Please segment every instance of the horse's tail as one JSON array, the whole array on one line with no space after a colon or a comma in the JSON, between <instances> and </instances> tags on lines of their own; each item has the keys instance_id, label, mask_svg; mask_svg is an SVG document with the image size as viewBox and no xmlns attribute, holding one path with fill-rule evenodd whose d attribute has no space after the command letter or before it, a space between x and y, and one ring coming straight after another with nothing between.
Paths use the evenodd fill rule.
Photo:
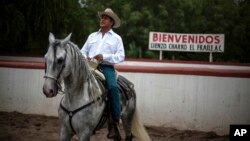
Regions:
<instances>
[{"instance_id":1,"label":"horse's tail","mask_svg":"<svg viewBox=\"0 0 250 141\"><path fill-rule=\"evenodd\" d=\"M140 141L151 141L151 139L148 134L144 126L140 120L138 116L137 110L135 110L135 111L132 122L132 134Z\"/></svg>"}]
</instances>

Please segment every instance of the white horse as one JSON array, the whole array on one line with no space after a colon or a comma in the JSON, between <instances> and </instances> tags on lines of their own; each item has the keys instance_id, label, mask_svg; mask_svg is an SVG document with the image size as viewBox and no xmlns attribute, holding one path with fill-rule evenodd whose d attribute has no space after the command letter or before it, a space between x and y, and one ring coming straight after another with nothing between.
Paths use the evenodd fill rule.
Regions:
<instances>
[{"instance_id":1,"label":"white horse","mask_svg":"<svg viewBox=\"0 0 250 141\"><path fill-rule=\"evenodd\" d=\"M73 135L77 135L80 141L89 141L91 136L99 124L97 124L106 121L101 117L107 113L105 109L107 104L105 94L107 92L88 65L88 60L83 57L78 47L70 41L71 33L66 38L61 40L55 38L51 32L49 38L49 45L47 53L45 55L45 81L43 87L44 94L48 97L55 97L59 91L62 91L61 82L64 81L64 92L65 94L61 101L58 112L62 127L61 125L60 141L70 141ZM133 136L141 141L149 141L151 140L142 124L138 118L136 110L136 95L133 87L129 98L121 94L122 112L122 121L124 128L126 137L126 141L132 141ZM115 135L113 138L114 141L120 141L121 137L119 131L116 130Z\"/></svg>"}]
</instances>

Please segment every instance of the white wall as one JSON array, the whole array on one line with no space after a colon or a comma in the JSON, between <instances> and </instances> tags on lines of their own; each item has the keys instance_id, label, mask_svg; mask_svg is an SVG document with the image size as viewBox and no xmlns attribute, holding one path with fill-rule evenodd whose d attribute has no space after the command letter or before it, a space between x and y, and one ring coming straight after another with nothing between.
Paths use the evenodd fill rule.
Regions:
<instances>
[{"instance_id":1,"label":"white wall","mask_svg":"<svg viewBox=\"0 0 250 141\"><path fill-rule=\"evenodd\" d=\"M0 102L0 111L16 111L24 113L37 114L55 116L57 116L57 113L58 105L60 101L60 95L55 98L50 99L45 97L45 96L42 91L44 71L39 69L24 69L4 68L0 68Z\"/></svg>"},{"instance_id":2,"label":"white wall","mask_svg":"<svg viewBox=\"0 0 250 141\"><path fill-rule=\"evenodd\" d=\"M244 78L214 77L201 76L183 75L153 74L139 73L141 74L124 73L125 76L134 82L138 97L138 107L142 120L148 125L175 127L179 129L186 129L208 131L214 131L220 134L229 134L229 124L250 124L250 79Z\"/></svg>"},{"instance_id":3,"label":"white wall","mask_svg":"<svg viewBox=\"0 0 250 141\"><path fill-rule=\"evenodd\" d=\"M206 131L214 131L220 134L228 134L230 124L250 124L250 78L224 77L187 75L173 74L134 73L128 72L122 72L121 74L126 77L134 83L137 94L138 100L137 104L139 113L144 123L148 125L171 127L174 127L180 129L186 129ZM42 90L44 70L38 69L24 69L0 67L0 111L16 111L24 113L40 114L44 115L57 116L57 111L61 97L59 94L56 98L47 98L43 95Z\"/></svg>"}]
</instances>

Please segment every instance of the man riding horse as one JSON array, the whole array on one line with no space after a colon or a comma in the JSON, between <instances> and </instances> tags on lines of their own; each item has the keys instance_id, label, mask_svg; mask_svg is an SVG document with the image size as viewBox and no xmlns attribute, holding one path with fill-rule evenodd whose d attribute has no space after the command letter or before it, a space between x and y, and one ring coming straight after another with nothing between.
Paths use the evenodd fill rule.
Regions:
<instances>
[{"instance_id":1,"label":"man riding horse","mask_svg":"<svg viewBox=\"0 0 250 141\"><path fill-rule=\"evenodd\" d=\"M111 108L111 113L114 125L113 123L114 128L110 128L118 131L119 127L118 125L121 115L121 111L120 96L119 89L117 83L115 70L114 65L123 61L124 61L125 56L123 42L121 37L111 29L114 28L118 28L120 25L120 20L116 13L115 13L109 8L106 9L106 10L102 12L98 12L98 13L100 20L100 29L96 32L94 32L89 35L87 40L81 50L82 54L87 58L90 60L95 59L100 63L99 66L103 73L105 77L106 81L106 87L108 90L108 100L110 104ZM113 136L113 131L110 131L108 136L111 137Z\"/></svg>"},{"instance_id":2,"label":"man riding horse","mask_svg":"<svg viewBox=\"0 0 250 141\"><path fill-rule=\"evenodd\" d=\"M124 50L122 40L120 36L113 32L112 27L114 28L119 27L120 21L117 15L110 9L107 9L103 12L99 12L100 22L101 29L97 32L92 33L87 40L81 52L77 45L70 41L71 35L70 33L65 39L56 39L52 33L49 34L49 41L48 50L45 55L45 71L43 89L43 93L48 97L55 97L59 91L62 91L64 95L61 99L60 105L58 110L58 114L61 124L60 141L70 141L73 136L76 135L80 141L89 141L92 134L101 127L102 123L106 123L106 117L112 115L113 122L108 121L110 131L108 137L112 137L114 141L121 141L121 135L118 127L118 123L121 117L123 125L126 141L132 141L134 137L141 141L151 141L151 140L138 115L136 108L136 93L133 84L129 83L125 78L119 75L117 81L115 75L114 64L124 61ZM109 92L108 96L109 102L106 102L106 96L107 92L99 80L90 66L88 59L95 59L99 61L101 70L102 70L106 78L106 84ZM106 114L106 106L110 106L112 111L110 115ZM63 83L64 89L62 89L61 83ZM119 94L119 90L123 94ZM119 89L117 88L117 82Z\"/></svg>"}]
</instances>

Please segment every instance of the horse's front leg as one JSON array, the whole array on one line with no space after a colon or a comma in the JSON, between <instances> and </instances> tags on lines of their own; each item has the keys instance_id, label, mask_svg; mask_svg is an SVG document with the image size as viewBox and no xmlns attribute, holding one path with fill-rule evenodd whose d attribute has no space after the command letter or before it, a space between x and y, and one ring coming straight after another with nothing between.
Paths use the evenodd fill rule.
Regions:
<instances>
[{"instance_id":1,"label":"horse's front leg","mask_svg":"<svg viewBox=\"0 0 250 141\"><path fill-rule=\"evenodd\" d=\"M73 135L70 131L68 131L67 127L66 129L64 125L63 124L61 129L60 136L60 141L70 141Z\"/></svg>"},{"instance_id":2,"label":"horse's front leg","mask_svg":"<svg viewBox=\"0 0 250 141\"><path fill-rule=\"evenodd\" d=\"M79 141L90 141L90 137L89 137L85 139L80 138Z\"/></svg>"},{"instance_id":3,"label":"horse's front leg","mask_svg":"<svg viewBox=\"0 0 250 141\"><path fill-rule=\"evenodd\" d=\"M79 136L79 141L90 141L90 135L91 137L90 131L86 129L87 130L82 131L78 136Z\"/></svg>"}]
</instances>

